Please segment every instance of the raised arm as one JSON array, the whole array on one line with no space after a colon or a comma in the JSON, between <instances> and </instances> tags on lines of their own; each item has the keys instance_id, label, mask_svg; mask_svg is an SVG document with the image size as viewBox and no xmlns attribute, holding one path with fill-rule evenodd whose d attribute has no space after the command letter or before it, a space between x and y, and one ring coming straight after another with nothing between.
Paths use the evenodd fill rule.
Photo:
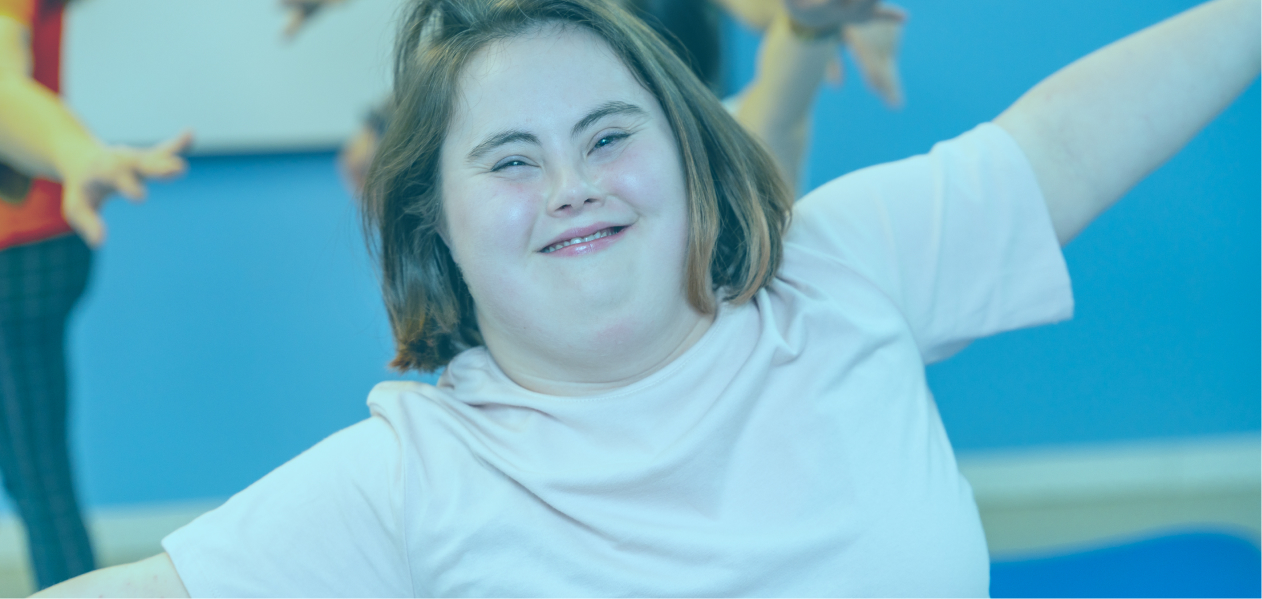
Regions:
<instances>
[{"instance_id":1,"label":"raised arm","mask_svg":"<svg viewBox=\"0 0 1262 599\"><path fill-rule=\"evenodd\" d=\"M159 597L186 598L190 596L166 552L133 563L100 569L63 582L36 593L33 597L118 597L155 598Z\"/></svg>"},{"instance_id":2,"label":"raised arm","mask_svg":"<svg viewBox=\"0 0 1262 599\"><path fill-rule=\"evenodd\" d=\"M792 33L789 15L782 10L771 23L764 36L758 55L755 77L741 94L735 116L738 122L763 142L776 161L786 183L795 188L808 141L808 115L828 63L837 50L838 39L830 37L810 41Z\"/></svg>"},{"instance_id":3,"label":"raised arm","mask_svg":"<svg viewBox=\"0 0 1262 599\"><path fill-rule=\"evenodd\" d=\"M1241 93L1260 73L1260 0L1214 0L1122 39L1073 63L1032 88L994 121L1013 136L1031 163L1045 198L1057 236L1063 245L1149 173L1169 159Z\"/></svg>"},{"instance_id":4,"label":"raised arm","mask_svg":"<svg viewBox=\"0 0 1262 599\"><path fill-rule=\"evenodd\" d=\"M725 8L752 24L772 14L759 51L754 78L741 94L741 100L735 116L742 125L767 145L787 182L792 186L796 185L807 146L810 109L830 61L836 60L843 30L872 85L894 106L902 102L891 52L905 16L901 9L872 0L786 0L778 2L739 0L720 0ZM773 7L776 12L766 14L753 11L755 7Z\"/></svg>"},{"instance_id":5,"label":"raised arm","mask_svg":"<svg viewBox=\"0 0 1262 599\"><path fill-rule=\"evenodd\" d=\"M179 155L192 141L188 133L150 149L107 147L93 137L66 108L59 98L28 76L31 64L26 40L27 30L24 24L0 13L0 160L29 176L47 177L65 183L63 214L70 225L90 244L97 245L104 239L105 230L96 210L111 193L118 192L133 200L143 200L145 191L142 181L148 177L169 177L183 172L186 164Z\"/></svg>"}]
</instances>

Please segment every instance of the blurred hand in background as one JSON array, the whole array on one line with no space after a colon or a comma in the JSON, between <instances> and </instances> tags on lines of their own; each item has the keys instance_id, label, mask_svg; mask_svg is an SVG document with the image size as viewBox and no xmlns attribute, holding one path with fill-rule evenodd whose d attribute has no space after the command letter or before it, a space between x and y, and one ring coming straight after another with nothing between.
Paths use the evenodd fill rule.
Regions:
<instances>
[{"instance_id":1,"label":"blurred hand in background","mask_svg":"<svg viewBox=\"0 0 1262 599\"><path fill-rule=\"evenodd\" d=\"M877 0L783 0L783 6L791 18L802 27L817 30L837 29L844 25L869 20L875 17L879 4Z\"/></svg>"},{"instance_id":2,"label":"blurred hand in background","mask_svg":"<svg viewBox=\"0 0 1262 599\"><path fill-rule=\"evenodd\" d=\"M822 31L832 28L840 28L842 41L853 57L866 83L891 108L901 107L905 101L897 61L902 32L907 16L904 10L892 4L875 0L713 0L737 20L754 29L765 32L770 26L778 10L783 10L803 29ZM829 83L840 86L845 76L839 55L830 62L826 77Z\"/></svg>"},{"instance_id":3,"label":"blurred hand in background","mask_svg":"<svg viewBox=\"0 0 1262 599\"><path fill-rule=\"evenodd\" d=\"M182 175L187 169L187 164L181 155L192 145L193 137L192 132L185 132L174 138L149 148L135 148L120 146L104 146L99 143L61 161L60 169L63 186L62 213L68 224L91 246L99 246L105 239L105 225L99 214L102 205L116 192L134 203L143 202L146 196L145 179L156 178L166 179Z\"/></svg>"},{"instance_id":4,"label":"blurred hand in background","mask_svg":"<svg viewBox=\"0 0 1262 599\"><path fill-rule=\"evenodd\" d=\"M144 179L156 177L167 178L182 174L188 166L180 155L191 145L193 134L186 132L167 142L148 148L134 148L107 146L94 136L65 105L60 97L45 84L32 79L35 55L27 48L29 36L27 22L0 14L0 160L7 165L6 172L61 182L63 186L60 211L67 224L91 246L99 246L105 239L105 227L99 215L100 208L112 194L118 193L134 201L142 201L145 195ZM28 201L24 193L10 201L20 204Z\"/></svg>"},{"instance_id":5,"label":"blurred hand in background","mask_svg":"<svg viewBox=\"0 0 1262 599\"><path fill-rule=\"evenodd\" d=\"M879 4L870 19L844 25L842 31L844 44L857 64L867 84L890 108L900 108L904 103L903 90L897 60L906 14L901 8L888 4ZM840 80L840 68L838 68L838 77Z\"/></svg>"},{"instance_id":6,"label":"blurred hand in background","mask_svg":"<svg viewBox=\"0 0 1262 599\"><path fill-rule=\"evenodd\" d=\"M823 31L840 28L842 40L857 64L866 83L891 108L902 107L904 99L897 63L897 56L903 28L907 16L904 10L894 5L874 0L784 0L784 8L791 18L803 28ZM844 78L839 56L829 66L828 79L835 84L840 84Z\"/></svg>"},{"instance_id":7,"label":"blurred hand in background","mask_svg":"<svg viewBox=\"0 0 1262 599\"><path fill-rule=\"evenodd\" d=\"M363 126L342 146L338 156L338 166L349 190L357 197L362 195L369 168L376 153L380 137L374 127Z\"/></svg>"},{"instance_id":8,"label":"blurred hand in background","mask_svg":"<svg viewBox=\"0 0 1262 599\"><path fill-rule=\"evenodd\" d=\"M346 0L280 0L281 6L287 13L289 18L283 32L285 39L292 39L319 11L330 6L342 3Z\"/></svg>"}]
</instances>

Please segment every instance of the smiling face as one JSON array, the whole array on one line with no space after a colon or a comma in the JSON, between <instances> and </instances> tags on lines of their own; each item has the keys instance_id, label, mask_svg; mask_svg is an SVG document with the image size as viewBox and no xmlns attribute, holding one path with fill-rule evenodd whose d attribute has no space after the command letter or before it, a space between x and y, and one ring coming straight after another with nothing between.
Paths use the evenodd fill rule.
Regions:
<instances>
[{"instance_id":1,"label":"smiling face","mask_svg":"<svg viewBox=\"0 0 1262 599\"><path fill-rule=\"evenodd\" d=\"M686 186L677 144L661 106L597 35L579 27L550 26L490 45L474 55L462 75L455 113L441 150L441 177L446 229L444 237L475 302L479 328L494 359L513 380L532 390L561 394L592 392L638 380L663 366L698 339L712 320L689 305L685 293L685 261L688 239Z\"/></svg>"}]
</instances>

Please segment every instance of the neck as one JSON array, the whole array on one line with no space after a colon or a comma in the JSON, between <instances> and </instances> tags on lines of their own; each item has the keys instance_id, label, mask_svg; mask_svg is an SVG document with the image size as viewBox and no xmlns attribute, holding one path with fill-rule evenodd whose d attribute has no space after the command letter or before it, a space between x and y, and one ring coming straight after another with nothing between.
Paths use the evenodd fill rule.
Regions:
<instances>
[{"instance_id":1,"label":"neck","mask_svg":"<svg viewBox=\"0 0 1262 599\"><path fill-rule=\"evenodd\" d=\"M569 343L551 336L545 331L536 331L539 342L531 343L519 338L483 333L488 350L502 371L513 381L524 388L538 393L559 396L584 396L601 394L625 387L648 377L669 365L702 338L714 321L714 316L701 314L690 309L683 319L659 330L628 324L589 334L577 343Z\"/></svg>"}]
</instances>

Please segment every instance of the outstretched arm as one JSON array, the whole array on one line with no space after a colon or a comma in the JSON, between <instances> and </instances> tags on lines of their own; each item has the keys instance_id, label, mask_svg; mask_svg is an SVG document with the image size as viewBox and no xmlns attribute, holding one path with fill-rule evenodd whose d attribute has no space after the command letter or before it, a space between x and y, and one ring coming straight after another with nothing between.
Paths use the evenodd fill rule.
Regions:
<instances>
[{"instance_id":1,"label":"outstretched arm","mask_svg":"<svg viewBox=\"0 0 1262 599\"><path fill-rule=\"evenodd\" d=\"M100 569L63 582L36 593L33 597L150 597L188 598L189 595L169 556L164 552L149 558L129 564Z\"/></svg>"},{"instance_id":2,"label":"outstretched arm","mask_svg":"<svg viewBox=\"0 0 1262 599\"><path fill-rule=\"evenodd\" d=\"M1038 84L994 121L1012 135L1029 159L1046 200L1052 223L1062 245L1073 239L1082 229L1152 171L1168 160L1258 77L1260 66L1260 0L1214 0L1120 40L1077 61Z\"/></svg>"}]
</instances>

